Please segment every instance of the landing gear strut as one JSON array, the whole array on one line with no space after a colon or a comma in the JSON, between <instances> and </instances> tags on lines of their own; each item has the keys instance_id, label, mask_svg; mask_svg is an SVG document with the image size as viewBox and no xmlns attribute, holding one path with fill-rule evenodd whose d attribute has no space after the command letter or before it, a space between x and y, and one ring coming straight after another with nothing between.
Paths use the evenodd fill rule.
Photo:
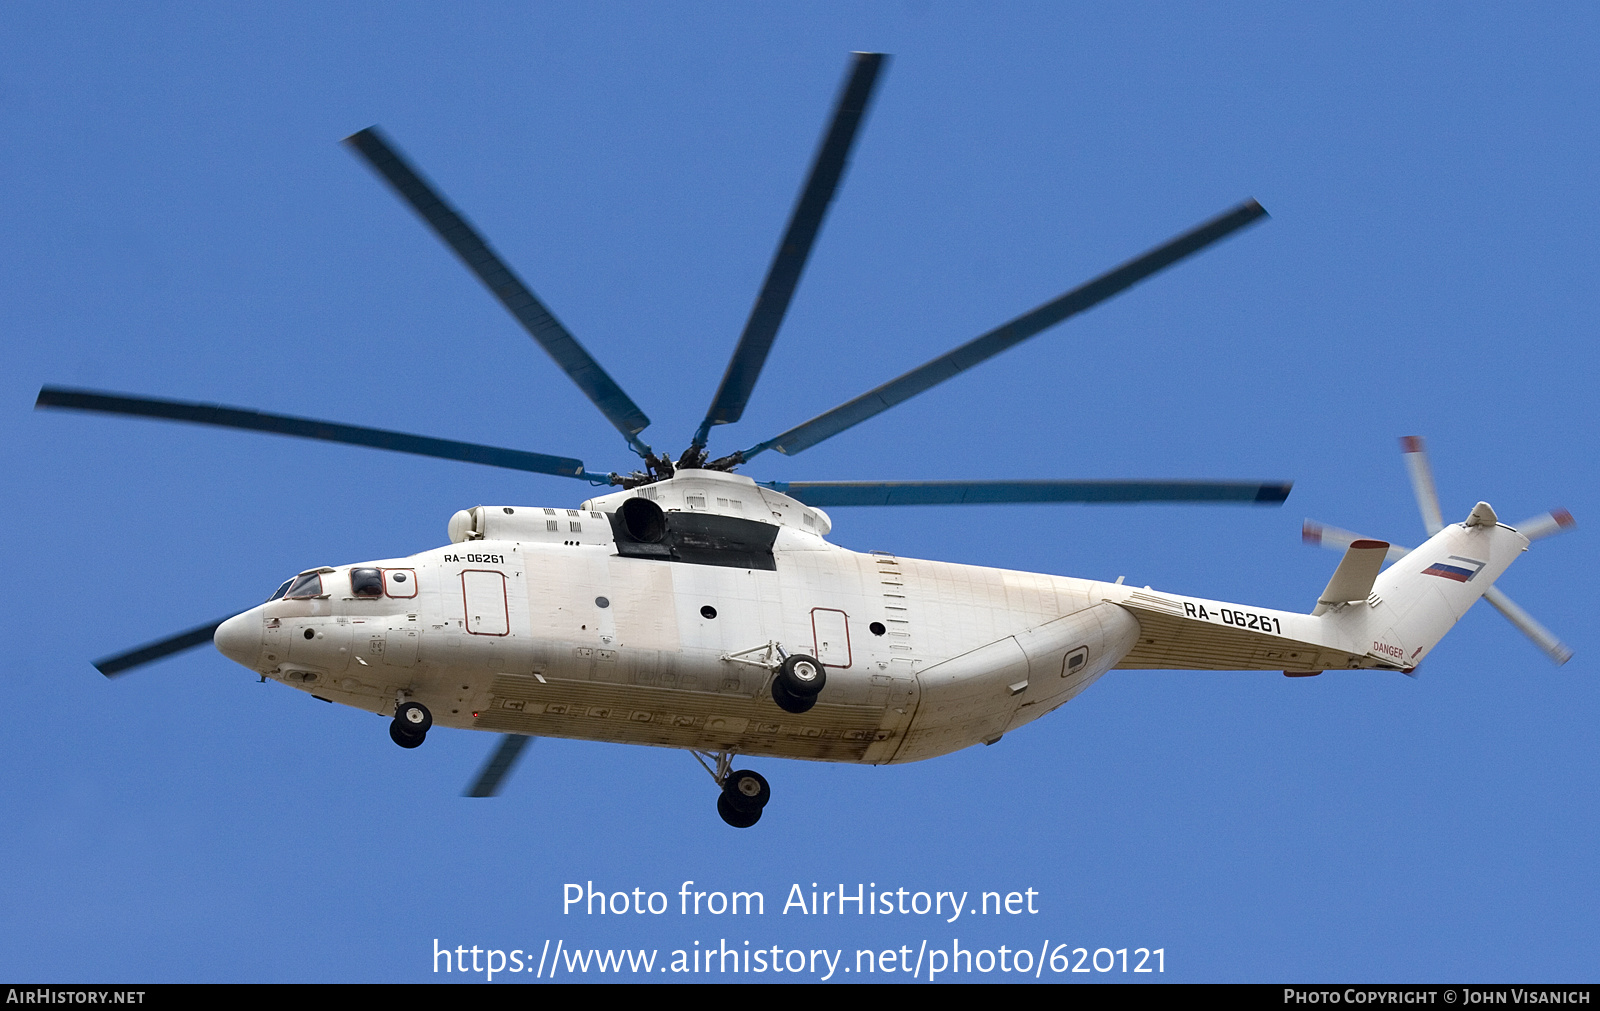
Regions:
<instances>
[{"instance_id":1,"label":"landing gear strut","mask_svg":"<svg viewBox=\"0 0 1600 1011\"><path fill-rule=\"evenodd\" d=\"M396 715L390 726L390 738L402 748L413 749L424 743L426 733L433 723L431 714L426 707L419 703L410 701L402 701L397 704Z\"/></svg>"},{"instance_id":2,"label":"landing gear strut","mask_svg":"<svg viewBox=\"0 0 1600 1011\"><path fill-rule=\"evenodd\" d=\"M781 709L794 714L805 713L813 707L826 682L825 666L818 659L804 654L788 655L775 640L764 645L722 655L722 661L750 664L771 671L770 690L774 701Z\"/></svg>"},{"instance_id":3,"label":"landing gear strut","mask_svg":"<svg viewBox=\"0 0 1600 1011\"><path fill-rule=\"evenodd\" d=\"M747 828L756 824L771 795L770 787L764 777L751 770L730 770L734 755L726 752L708 753L693 751L694 755L718 784L720 788L717 804L718 813L728 825L738 828ZM707 762L708 757L714 765Z\"/></svg>"}]
</instances>

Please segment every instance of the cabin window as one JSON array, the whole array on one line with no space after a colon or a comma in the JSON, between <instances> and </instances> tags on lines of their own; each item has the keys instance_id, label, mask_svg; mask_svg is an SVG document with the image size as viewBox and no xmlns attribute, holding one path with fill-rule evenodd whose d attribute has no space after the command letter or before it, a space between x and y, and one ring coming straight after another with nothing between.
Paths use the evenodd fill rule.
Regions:
<instances>
[{"instance_id":1,"label":"cabin window","mask_svg":"<svg viewBox=\"0 0 1600 1011\"><path fill-rule=\"evenodd\" d=\"M318 573L312 572L297 576L284 594L284 599L304 599L322 595L321 578Z\"/></svg>"},{"instance_id":2,"label":"cabin window","mask_svg":"<svg viewBox=\"0 0 1600 1011\"><path fill-rule=\"evenodd\" d=\"M391 598L411 598L417 596L417 585L414 569L386 569L382 571L384 593Z\"/></svg>"},{"instance_id":3,"label":"cabin window","mask_svg":"<svg viewBox=\"0 0 1600 1011\"><path fill-rule=\"evenodd\" d=\"M358 598L379 598L383 592L383 581L380 571L376 568L355 568L350 570L350 578L352 595Z\"/></svg>"},{"instance_id":4,"label":"cabin window","mask_svg":"<svg viewBox=\"0 0 1600 1011\"><path fill-rule=\"evenodd\" d=\"M269 602L283 597L286 592L294 581L292 578L283 582L269 598Z\"/></svg>"}]
</instances>

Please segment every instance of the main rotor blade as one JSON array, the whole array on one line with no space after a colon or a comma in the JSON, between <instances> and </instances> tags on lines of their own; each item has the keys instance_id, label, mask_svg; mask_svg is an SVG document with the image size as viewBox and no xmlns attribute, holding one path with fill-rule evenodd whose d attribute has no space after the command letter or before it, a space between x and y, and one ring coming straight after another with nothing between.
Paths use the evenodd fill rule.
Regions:
<instances>
[{"instance_id":1,"label":"main rotor blade","mask_svg":"<svg viewBox=\"0 0 1600 1011\"><path fill-rule=\"evenodd\" d=\"M1023 480L1019 481L841 482L769 482L761 483L812 506L937 505L1015 503L1120 503L1159 502L1281 504L1289 494L1292 484L1247 482Z\"/></svg>"},{"instance_id":2,"label":"main rotor blade","mask_svg":"<svg viewBox=\"0 0 1600 1011\"><path fill-rule=\"evenodd\" d=\"M504 734L497 747L483 766L474 782L463 795L470 797L490 797L495 796L504 779L508 776L526 746L532 742L532 737L514 734Z\"/></svg>"},{"instance_id":3,"label":"main rotor blade","mask_svg":"<svg viewBox=\"0 0 1600 1011\"><path fill-rule=\"evenodd\" d=\"M1443 528L1442 514L1428 457L1423 438L1415 436L1407 436L1400 439L1403 454L1415 495L1427 532L1431 537Z\"/></svg>"},{"instance_id":4,"label":"main rotor blade","mask_svg":"<svg viewBox=\"0 0 1600 1011\"><path fill-rule=\"evenodd\" d=\"M95 661L93 665L107 678L115 677L131 669L201 645L211 643L216 631L227 618L136 648L120 654Z\"/></svg>"},{"instance_id":5,"label":"main rotor blade","mask_svg":"<svg viewBox=\"0 0 1600 1011\"><path fill-rule=\"evenodd\" d=\"M1540 648L1556 665L1562 665L1572 658L1573 652L1547 629L1496 587L1491 586L1484 594L1484 598Z\"/></svg>"},{"instance_id":6,"label":"main rotor blade","mask_svg":"<svg viewBox=\"0 0 1600 1011\"><path fill-rule=\"evenodd\" d=\"M475 463L523 471L584 479L588 478L580 460L349 425L208 404L165 400L44 386L36 399L36 408L59 408L180 421L293 436Z\"/></svg>"},{"instance_id":7,"label":"main rotor blade","mask_svg":"<svg viewBox=\"0 0 1600 1011\"><path fill-rule=\"evenodd\" d=\"M692 445L697 448L704 446L711 426L739 421L770 351L843 172L859 126L886 58L885 54L858 52L837 100L836 107L762 287L706 417L695 434Z\"/></svg>"},{"instance_id":8,"label":"main rotor blade","mask_svg":"<svg viewBox=\"0 0 1600 1011\"><path fill-rule=\"evenodd\" d=\"M420 175L373 126L346 137L345 143L362 156L423 219L569 376L625 438L632 450L646 458L651 450L636 437L651 421L466 221Z\"/></svg>"},{"instance_id":9,"label":"main rotor blade","mask_svg":"<svg viewBox=\"0 0 1600 1011\"><path fill-rule=\"evenodd\" d=\"M1047 329L1106 300L1155 273L1195 253L1267 214L1253 199L1060 296L879 387L737 455L744 461L769 448L791 456L847 429L958 374Z\"/></svg>"}]
</instances>

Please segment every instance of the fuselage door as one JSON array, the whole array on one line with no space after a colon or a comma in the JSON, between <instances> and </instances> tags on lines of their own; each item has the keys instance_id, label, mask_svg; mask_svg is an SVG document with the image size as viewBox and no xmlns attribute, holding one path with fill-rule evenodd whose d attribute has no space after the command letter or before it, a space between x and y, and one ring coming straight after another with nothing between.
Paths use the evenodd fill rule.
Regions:
<instances>
[{"instance_id":1,"label":"fuselage door","mask_svg":"<svg viewBox=\"0 0 1600 1011\"><path fill-rule=\"evenodd\" d=\"M466 629L470 634L481 635L504 636L509 634L509 616L507 601L505 576L502 572L486 570L464 570L461 574L463 592Z\"/></svg>"},{"instance_id":2,"label":"fuselage door","mask_svg":"<svg viewBox=\"0 0 1600 1011\"><path fill-rule=\"evenodd\" d=\"M852 659L847 616L844 611L830 608L813 608L811 612L816 658L828 667L847 668L852 665Z\"/></svg>"},{"instance_id":3,"label":"fuselage door","mask_svg":"<svg viewBox=\"0 0 1600 1011\"><path fill-rule=\"evenodd\" d=\"M393 666L410 668L416 664L420 631L419 623L414 619L402 616L388 618L387 627L387 647L384 658L386 663Z\"/></svg>"}]
</instances>

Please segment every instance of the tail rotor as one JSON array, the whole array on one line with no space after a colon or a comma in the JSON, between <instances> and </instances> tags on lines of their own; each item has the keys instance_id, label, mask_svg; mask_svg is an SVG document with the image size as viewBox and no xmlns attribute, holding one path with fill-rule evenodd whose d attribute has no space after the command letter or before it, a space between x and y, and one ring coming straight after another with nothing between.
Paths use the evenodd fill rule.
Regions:
<instances>
[{"instance_id":1,"label":"tail rotor","mask_svg":"<svg viewBox=\"0 0 1600 1011\"><path fill-rule=\"evenodd\" d=\"M1445 528L1431 466L1423 438L1408 435L1400 440L1410 480L1424 524L1430 537ZM1573 655L1572 650L1497 587L1491 586L1482 596L1557 665L1565 664ZM1302 524L1303 543L1344 553L1354 541L1370 539L1363 535L1308 519ZM1530 518L1512 527L1531 542L1572 529L1576 522L1567 510L1559 508ZM1385 561L1392 563L1405 556L1412 549L1391 543Z\"/></svg>"}]
</instances>

